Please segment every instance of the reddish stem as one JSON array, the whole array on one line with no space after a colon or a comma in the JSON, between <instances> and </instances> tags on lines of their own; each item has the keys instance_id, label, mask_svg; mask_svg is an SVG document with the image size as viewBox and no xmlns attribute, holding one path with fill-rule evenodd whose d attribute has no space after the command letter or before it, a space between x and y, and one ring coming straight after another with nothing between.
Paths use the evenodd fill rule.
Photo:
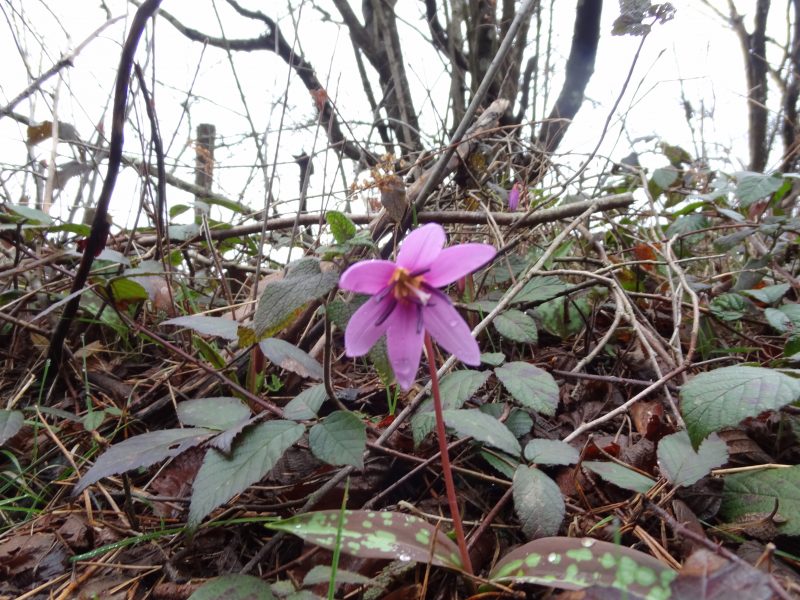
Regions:
<instances>
[{"instance_id":1,"label":"reddish stem","mask_svg":"<svg viewBox=\"0 0 800 600\"><path fill-rule=\"evenodd\" d=\"M442 468L449 507L464 570L468 575L474 575L466 543L464 532L457 501L455 488L449 456L439 385L432 342L430 337L426 331L424 340L431 377L431 389L433 400L438 440L441 457Z\"/></svg>"}]
</instances>

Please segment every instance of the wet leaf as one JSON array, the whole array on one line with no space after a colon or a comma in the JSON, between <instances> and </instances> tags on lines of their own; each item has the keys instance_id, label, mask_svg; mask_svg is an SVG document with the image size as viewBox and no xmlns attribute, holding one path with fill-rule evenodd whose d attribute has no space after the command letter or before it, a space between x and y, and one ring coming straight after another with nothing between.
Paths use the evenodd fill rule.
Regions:
<instances>
[{"instance_id":1,"label":"wet leaf","mask_svg":"<svg viewBox=\"0 0 800 600\"><path fill-rule=\"evenodd\" d=\"M568 465L577 463L580 457L578 450L569 444L559 440L539 439L534 439L527 444L524 451L524 455L527 460L534 463L554 465Z\"/></svg>"},{"instance_id":2,"label":"wet leaf","mask_svg":"<svg viewBox=\"0 0 800 600\"><path fill-rule=\"evenodd\" d=\"M323 378L323 368L321 364L305 352L286 341L276 338L268 338L259 342L259 346L264 355L274 364L283 369L297 374L304 378L310 378L320 380Z\"/></svg>"},{"instance_id":3,"label":"wet leaf","mask_svg":"<svg viewBox=\"0 0 800 600\"><path fill-rule=\"evenodd\" d=\"M652 556L623 546L588 538L547 537L527 543L515 549L500 560L489 574L489 580L507 583L529 583L570 590L578 590L592 587L613 588L619 590L628 597L651 600L670 598L670 583L676 578L677 574Z\"/></svg>"},{"instance_id":4,"label":"wet leaf","mask_svg":"<svg viewBox=\"0 0 800 600\"><path fill-rule=\"evenodd\" d=\"M197 427L202 427L210 429L224 430L235 425L250 416L250 409L237 398L229 397L211 397L185 401L177 404L177 414L178 418L184 426Z\"/></svg>"},{"instance_id":5,"label":"wet leaf","mask_svg":"<svg viewBox=\"0 0 800 600\"><path fill-rule=\"evenodd\" d=\"M261 480L274 466L286 450L299 440L304 431L304 427L293 422L280 420L259 423L240 434L229 457L213 449L208 451L194 482L188 521L190 527L195 527L212 511L249 486Z\"/></svg>"},{"instance_id":6,"label":"wet leaf","mask_svg":"<svg viewBox=\"0 0 800 600\"><path fill-rule=\"evenodd\" d=\"M470 437L487 445L492 446L517 457L522 450L519 443L511 431L502 423L495 418L477 409L469 409L467 410L447 410L443 411L444 420L446 425L452 428L462 437Z\"/></svg>"},{"instance_id":7,"label":"wet leaf","mask_svg":"<svg viewBox=\"0 0 800 600\"><path fill-rule=\"evenodd\" d=\"M554 415L558 405L559 393L558 385L549 373L529 363L523 362L510 362L500 367L495 368L494 372L505 388L519 404L546 415Z\"/></svg>"},{"instance_id":8,"label":"wet leaf","mask_svg":"<svg viewBox=\"0 0 800 600\"><path fill-rule=\"evenodd\" d=\"M12 410L0 410L0 446L1 446L19 432L24 424L24 417L22 411Z\"/></svg>"},{"instance_id":9,"label":"wet leaf","mask_svg":"<svg viewBox=\"0 0 800 600\"><path fill-rule=\"evenodd\" d=\"M284 408L284 417L288 419L297 420L306 420L316 418L317 413L324 402L327 398L327 394L324 384L318 384L304 390L289 402Z\"/></svg>"},{"instance_id":10,"label":"wet leaf","mask_svg":"<svg viewBox=\"0 0 800 600\"><path fill-rule=\"evenodd\" d=\"M565 504L559 488L553 480L538 469L520 464L514 475L512 487L515 510L521 522L522 530L529 539L553 535L558 532L565 514Z\"/></svg>"},{"instance_id":11,"label":"wet leaf","mask_svg":"<svg viewBox=\"0 0 800 600\"><path fill-rule=\"evenodd\" d=\"M284 279L268 282L261 295L253 321L256 334L259 339L273 335L288 323L297 312L309 302L322 297L337 285L339 276L335 271L322 272L318 260L311 258L304 258L291 264Z\"/></svg>"},{"instance_id":12,"label":"wet leaf","mask_svg":"<svg viewBox=\"0 0 800 600\"><path fill-rule=\"evenodd\" d=\"M779 372L767 368L744 366L732 366L719 368L696 376L683 386L680 393L681 401L681 411L685 420L691 442L696 445L710 434L723 428L737 425L746 418L756 416L765 411L779 409L800 397L800 381Z\"/></svg>"},{"instance_id":13,"label":"wet leaf","mask_svg":"<svg viewBox=\"0 0 800 600\"><path fill-rule=\"evenodd\" d=\"M771 469L727 475L724 479L723 501L721 511L724 518L732 522L757 512L767 515L773 512L777 506L777 515L786 520L777 526L780 533L793 536L800 536L800 466L795 465L788 468Z\"/></svg>"},{"instance_id":14,"label":"wet leaf","mask_svg":"<svg viewBox=\"0 0 800 600\"><path fill-rule=\"evenodd\" d=\"M656 482L652 479L633 470L613 462L595 461L585 461L580 465L593 472L609 482L621 488L638 493L647 493Z\"/></svg>"},{"instance_id":15,"label":"wet leaf","mask_svg":"<svg viewBox=\"0 0 800 600\"><path fill-rule=\"evenodd\" d=\"M664 437L659 441L657 453L659 467L661 471L671 483L677 486L690 486L709 474L712 469L719 467L726 463L728 459L727 445L714 433L702 441L696 453L686 431L680 431Z\"/></svg>"},{"instance_id":16,"label":"wet leaf","mask_svg":"<svg viewBox=\"0 0 800 600\"><path fill-rule=\"evenodd\" d=\"M247 575L231 574L211 579L198 588L189 598L189 600L275 600L268 584L256 577Z\"/></svg>"},{"instance_id":17,"label":"wet leaf","mask_svg":"<svg viewBox=\"0 0 800 600\"><path fill-rule=\"evenodd\" d=\"M384 511L354 511L346 510L344 514L341 551L358 557L421 562L451 568L461 568L457 545L439 528L435 528L419 518L401 513ZM340 518L340 510L329 510L309 513L266 524L267 528L297 535L308 542L332 550L335 544Z\"/></svg>"},{"instance_id":18,"label":"wet leaf","mask_svg":"<svg viewBox=\"0 0 800 600\"><path fill-rule=\"evenodd\" d=\"M132 437L111 447L99 457L93 466L84 474L73 491L73 495L77 495L88 486L104 477L125 472L137 468L146 467L160 461L177 455L209 439L215 432L207 429L199 428L187 428L183 429L169 429L151 432Z\"/></svg>"},{"instance_id":19,"label":"wet leaf","mask_svg":"<svg viewBox=\"0 0 800 600\"><path fill-rule=\"evenodd\" d=\"M332 465L351 465L363 470L363 456L366 446L366 427L362 420L353 413L345 411L336 411L329 415L319 423L315 424L309 431L309 445L314 456Z\"/></svg>"},{"instance_id":20,"label":"wet leaf","mask_svg":"<svg viewBox=\"0 0 800 600\"><path fill-rule=\"evenodd\" d=\"M171 325L188 328L202 335L214 336L229 340L238 340L238 323L232 319L220 317L216 317L204 315L187 315L166 320L161 323L161 326L167 325Z\"/></svg>"},{"instance_id":21,"label":"wet leaf","mask_svg":"<svg viewBox=\"0 0 800 600\"><path fill-rule=\"evenodd\" d=\"M511 309L505 311L497 316L493 322L495 328L503 337L517 342L535 344L538 340L538 332L536 323L532 317L521 311Z\"/></svg>"}]
</instances>

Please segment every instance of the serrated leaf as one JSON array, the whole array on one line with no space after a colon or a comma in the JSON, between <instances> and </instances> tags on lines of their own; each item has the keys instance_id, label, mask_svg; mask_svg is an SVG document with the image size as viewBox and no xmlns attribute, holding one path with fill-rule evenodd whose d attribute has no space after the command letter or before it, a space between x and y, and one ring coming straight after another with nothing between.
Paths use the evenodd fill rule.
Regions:
<instances>
[{"instance_id":1,"label":"serrated leaf","mask_svg":"<svg viewBox=\"0 0 800 600\"><path fill-rule=\"evenodd\" d=\"M285 418L295 420L306 420L316 418L319 409L327 398L327 394L324 384L318 384L304 390L289 402L284 408L283 413Z\"/></svg>"},{"instance_id":2,"label":"serrated leaf","mask_svg":"<svg viewBox=\"0 0 800 600\"><path fill-rule=\"evenodd\" d=\"M265 286L260 298L253 320L255 331L258 339L275 335L303 307L309 302L322 297L337 285L339 276L337 272L331 271L322 273L318 260L311 258L304 258L291 264L284 279L269 282Z\"/></svg>"},{"instance_id":3,"label":"serrated leaf","mask_svg":"<svg viewBox=\"0 0 800 600\"><path fill-rule=\"evenodd\" d=\"M190 595L189 600L274 600L274 596L268 584L256 577L247 575L232 574L213 578L202 585Z\"/></svg>"},{"instance_id":4,"label":"serrated leaf","mask_svg":"<svg viewBox=\"0 0 800 600\"><path fill-rule=\"evenodd\" d=\"M556 276L545 276L543 277L536 277L526 284L520 292L516 295L512 301L513 304L528 303L540 303L552 299L569 287Z\"/></svg>"},{"instance_id":5,"label":"serrated leaf","mask_svg":"<svg viewBox=\"0 0 800 600\"><path fill-rule=\"evenodd\" d=\"M700 444L696 453L686 431L680 431L666 436L659 441L657 453L659 467L663 475L675 486L690 486L709 474L712 469L722 466L728 459L728 451L726 443L713 433Z\"/></svg>"},{"instance_id":6,"label":"serrated leaf","mask_svg":"<svg viewBox=\"0 0 800 600\"><path fill-rule=\"evenodd\" d=\"M250 409L237 398L229 397L209 397L181 402L177 404L177 414L178 418L184 426L197 427L202 427L210 429L225 430L250 417Z\"/></svg>"},{"instance_id":7,"label":"serrated leaf","mask_svg":"<svg viewBox=\"0 0 800 600\"><path fill-rule=\"evenodd\" d=\"M438 527L434 527L419 518L401 513L384 511L347 511L345 512L341 532L341 552L363 558L371 558L418 562L451 568L461 568L457 545ZM340 520L340 510L329 510L303 514L276 522L265 524L269 529L291 533L313 544L332 550L335 546Z\"/></svg>"},{"instance_id":8,"label":"serrated leaf","mask_svg":"<svg viewBox=\"0 0 800 600\"><path fill-rule=\"evenodd\" d=\"M303 586L310 587L322 583L326 583L330 581L332 573L332 567L325 565L316 565L307 573L303 579ZM360 574L342 569L337 569L335 578L336 584L345 584L366 585L370 584L371 579Z\"/></svg>"},{"instance_id":9,"label":"serrated leaf","mask_svg":"<svg viewBox=\"0 0 800 600\"><path fill-rule=\"evenodd\" d=\"M716 249L721 252L726 252L738 246L747 238L756 232L756 228L744 228L727 235L721 236L715 239L713 243L715 248Z\"/></svg>"},{"instance_id":10,"label":"serrated leaf","mask_svg":"<svg viewBox=\"0 0 800 600\"><path fill-rule=\"evenodd\" d=\"M533 427L533 420L527 412L521 409L513 408L510 412L508 417L505 423L507 428L511 431L514 436L518 438L528 435ZM492 404L486 404L481 407L492 406ZM497 405L502 409L502 405Z\"/></svg>"},{"instance_id":11,"label":"serrated leaf","mask_svg":"<svg viewBox=\"0 0 800 600\"><path fill-rule=\"evenodd\" d=\"M708 218L704 215L699 213L682 216L677 219L670 224L666 231L666 237L670 238L677 235L684 235L698 230L707 228L709 224ZM689 236L684 238L687 242L691 242L694 238Z\"/></svg>"},{"instance_id":12,"label":"serrated leaf","mask_svg":"<svg viewBox=\"0 0 800 600\"><path fill-rule=\"evenodd\" d=\"M528 461L541 464L556 465L568 465L577 463L579 459L579 451L569 444L560 440L538 439L534 439L527 444L524 451L524 456Z\"/></svg>"},{"instance_id":13,"label":"serrated leaf","mask_svg":"<svg viewBox=\"0 0 800 600\"><path fill-rule=\"evenodd\" d=\"M319 459L332 465L351 465L363 470L363 456L366 446L366 427L363 421L353 413L346 411L335 411L319 423L315 424L309 431L309 445L312 452Z\"/></svg>"},{"instance_id":14,"label":"serrated leaf","mask_svg":"<svg viewBox=\"0 0 800 600\"><path fill-rule=\"evenodd\" d=\"M147 467L168 458L178 455L210 438L215 432L211 430L199 428L186 428L184 429L169 429L150 432L132 437L112 446L101 455L90 469L84 474L73 491L73 495L77 495L88 486L102 478L137 468Z\"/></svg>"},{"instance_id":15,"label":"serrated leaf","mask_svg":"<svg viewBox=\"0 0 800 600\"><path fill-rule=\"evenodd\" d=\"M498 366L502 365L505 361L505 355L499 351L494 353L481 353L480 357L481 363L491 366Z\"/></svg>"},{"instance_id":16,"label":"serrated leaf","mask_svg":"<svg viewBox=\"0 0 800 600\"><path fill-rule=\"evenodd\" d=\"M356 226L348 216L343 213L336 211L327 211L325 215L326 220L330 228L332 234L337 243L342 244L353 238L356 233Z\"/></svg>"},{"instance_id":17,"label":"serrated leaf","mask_svg":"<svg viewBox=\"0 0 800 600\"><path fill-rule=\"evenodd\" d=\"M732 366L719 368L696 376L683 386L680 392L681 402L681 411L687 426L688 433L693 445L697 445L712 432L739 424L743 420L749 417L754 417L765 411L776 410L795 401L800 395L800 381L779 372L767 368L744 366Z\"/></svg>"},{"instance_id":18,"label":"serrated leaf","mask_svg":"<svg viewBox=\"0 0 800 600\"><path fill-rule=\"evenodd\" d=\"M237 340L239 326L237 322L231 319L202 315L188 315L169 319L163 322L159 325L172 325L191 329L199 334L219 337L229 340Z\"/></svg>"},{"instance_id":19,"label":"serrated leaf","mask_svg":"<svg viewBox=\"0 0 800 600\"><path fill-rule=\"evenodd\" d=\"M24 424L24 417L22 411L12 410L0 410L0 447L20 431Z\"/></svg>"},{"instance_id":20,"label":"serrated leaf","mask_svg":"<svg viewBox=\"0 0 800 600\"><path fill-rule=\"evenodd\" d=\"M783 178L779 176L772 176L754 173L743 176L738 179L735 195L738 198L740 207L747 207L761 199L768 197L782 186L783 182Z\"/></svg>"},{"instance_id":21,"label":"serrated leaf","mask_svg":"<svg viewBox=\"0 0 800 600\"><path fill-rule=\"evenodd\" d=\"M515 472L512 485L512 490L515 509L521 523L522 530L528 538L533 539L553 535L558 532L565 514L565 504L559 488L552 479L536 468L520 465Z\"/></svg>"},{"instance_id":22,"label":"serrated leaf","mask_svg":"<svg viewBox=\"0 0 800 600\"><path fill-rule=\"evenodd\" d=\"M558 385L549 373L529 363L523 362L510 362L500 367L494 368L494 372L505 388L513 397L521 405L546 415L554 415L558 405L559 395Z\"/></svg>"},{"instance_id":23,"label":"serrated leaf","mask_svg":"<svg viewBox=\"0 0 800 600\"><path fill-rule=\"evenodd\" d=\"M509 309L496 316L493 325L498 332L504 337L517 342L535 344L538 340L538 332L536 323L532 317L521 311L513 309Z\"/></svg>"},{"instance_id":24,"label":"serrated leaf","mask_svg":"<svg viewBox=\"0 0 800 600\"><path fill-rule=\"evenodd\" d=\"M481 457L493 468L506 477L512 480L516 469L519 465L519 461L515 458L504 454L497 455L481 449L480 453Z\"/></svg>"},{"instance_id":25,"label":"serrated leaf","mask_svg":"<svg viewBox=\"0 0 800 600\"><path fill-rule=\"evenodd\" d=\"M527 583L569 590L596 589L598 593L591 598L621 598L653 600L670 598L670 585L678 574L653 557L637 550L590 538L546 537L525 544L515 549L502 558L491 571L489 579L496 582L519 584ZM602 588L614 588L619 591L616 595L602 594Z\"/></svg>"},{"instance_id":26,"label":"serrated leaf","mask_svg":"<svg viewBox=\"0 0 800 600\"><path fill-rule=\"evenodd\" d=\"M471 437L476 440L499 449L514 456L518 456L521 452L520 444L508 428L495 418L477 409L469 409L467 410L449 410L443 411L444 420L446 425L452 428L462 437Z\"/></svg>"},{"instance_id":27,"label":"serrated leaf","mask_svg":"<svg viewBox=\"0 0 800 600\"><path fill-rule=\"evenodd\" d=\"M297 374L305 378L311 378L319 380L323 379L323 367L319 362L302 350L284 340L276 338L269 338L259 342L259 347L264 355L274 364L279 367Z\"/></svg>"},{"instance_id":28,"label":"serrated leaf","mask_svg":"<svg viewBox=\"0 0 800 600\"><path fill-rule=\"evenodd\" d=\"M736 321L740 319L750 311L752 307L751 303L737 293L724 293L714 298L710 303L709 308L712 314L719 319L725 321Z\"/></svg>"},{"instance_id":29,"label":"serrated leaf","mask_svg":"<svg viewBox=\"0 0 800 600\"><path fill-rule=\"evenodd\" d=\"M188 521L190 527L196 527L209 513L252 484L258 482L271 470L287 449L300 439L304 432L304 427L293 422L281 420L273 420L259 423L241 433L229 457L215 450L208 451L194 481Z\"/></svg>"},{"instance_id":30,"label":"serrated leaf","mask_svg":"<svg viewBox=\"0 0 800 600\"><path fill-rule=\"evenodd\" d=\"M790 284L777 284L764 287L759 289L743 290L740 293L758 301L768 304L773 304L779 301L786 293L790 288Z\"/></svg>"},{"instance_id":31,"label":"serrated leaf","mask_svg":"<svg viewBox=\"0 0 800 600\"><path fill-rule=\"evenodd\" d=\"M793 536L800 536L800 466L794 465L788 468L771 469L727 475L724 480L724 486L721 510L723 517L731 522L754 513L771 514L777 505L777 513L784 521L776 525L782 534Z\"/></svg>"},{"instance_id":32,"label":"serrated leaf","mask_svg":"<svg viewBox=\"0 0 800 600\"><path fill-rule=\"evenodd\" d=\"M638 493L647 493L656 482L652 479L633 470L613 462L595 461L584 461L581 465L601 477L605 480L621 488Z\"/></svg>"}]
</instances>

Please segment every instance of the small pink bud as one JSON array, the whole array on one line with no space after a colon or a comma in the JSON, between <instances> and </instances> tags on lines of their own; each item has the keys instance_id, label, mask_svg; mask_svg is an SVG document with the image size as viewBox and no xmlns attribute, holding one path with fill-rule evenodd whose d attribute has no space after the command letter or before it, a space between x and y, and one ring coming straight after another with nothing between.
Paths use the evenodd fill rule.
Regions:
<instances>
[{"instance_id":1,"label":"small pink bud","mask_svg":"<svg viewBox=\"0 0 800 600\"><path fill-rule=\"evenodd\" d=\"M516 211L518 207L519 203L521 190L520 189L520 184L517 182L515 182L510 191L508 197L508 203L510 211Z\"/></svg>"}]
</instances>

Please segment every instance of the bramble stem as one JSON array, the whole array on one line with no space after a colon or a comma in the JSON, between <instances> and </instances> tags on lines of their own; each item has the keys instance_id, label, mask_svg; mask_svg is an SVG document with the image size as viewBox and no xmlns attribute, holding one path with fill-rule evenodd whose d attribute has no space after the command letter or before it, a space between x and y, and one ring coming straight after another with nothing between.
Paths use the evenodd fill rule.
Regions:
<instances>
[{"instance_id":1,"label":"bramble stem","mask_svg":"<svg viewBox=\"0 0 800 600\"><path fill-rule=\"evenodd\" d=\"M472 575L473 571L467 547L462 523L459 511L449 455L438 379L432 343L429 335L426 331L424 340L431 377L431 391L433 399L438 440L441 457L442 468L449 507L464 570L467 574Z\"/></svg>"}]
</instances>

